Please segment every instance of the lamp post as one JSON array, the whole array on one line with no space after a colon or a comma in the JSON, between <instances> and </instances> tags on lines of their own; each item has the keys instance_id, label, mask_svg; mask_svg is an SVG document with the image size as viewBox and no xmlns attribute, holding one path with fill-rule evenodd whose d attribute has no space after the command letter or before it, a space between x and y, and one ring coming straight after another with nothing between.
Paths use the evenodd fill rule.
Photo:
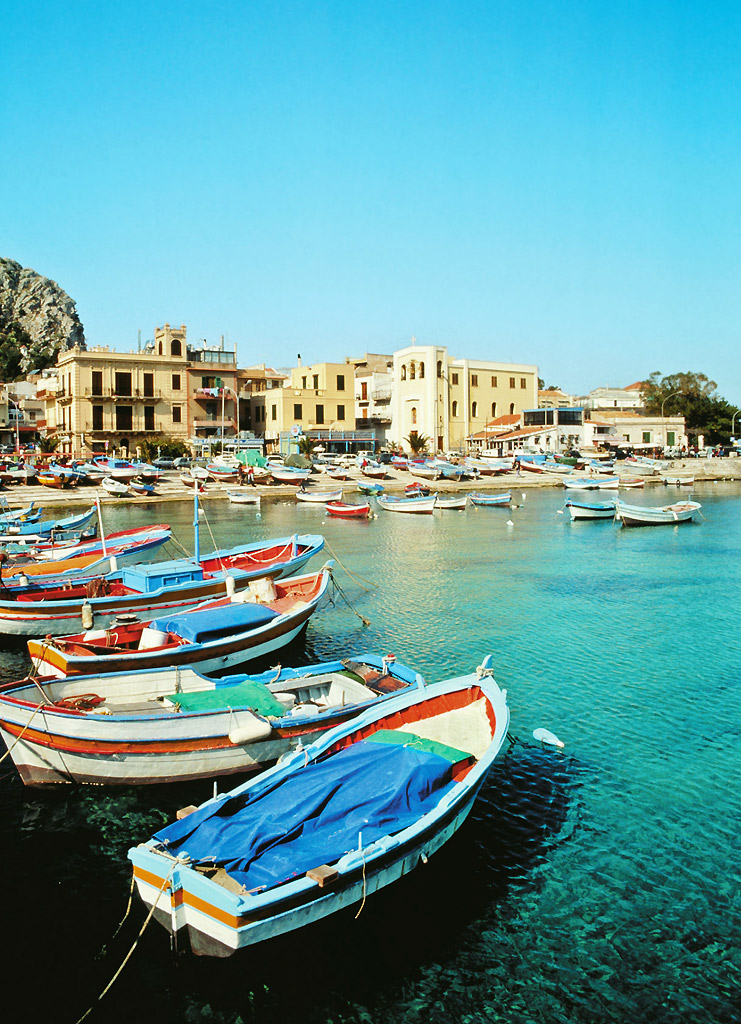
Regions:
<instances>
[{"instance_id":1,"label":"lamp post","mask_svg":"<svg viewBox=\"0 0 741 1024\"><path fill-rule=\"evenodd\" d=\"M15 426L16 442L15 451L16 455L20 455L19 432L19 419L20 407L18 402L8 396L8 401L12 403L16 410L15 421Z\"/></svg>"},{"instance_id":2,"label":"lamp post","mask_svg":"<svg viewBox=\"0 0 741 1024\"><path fill-rule=\"evenodd\" d=\"M731 438L733 438L734 434L734 428L736 416L738 416L741 411L741 410L736 410L733 415L732 420L731 434Z\"/></svg>"},{"instance_id":3,"label":"lamp post","mask_svg":"<svg viewBox=\"0 0 741 1024\"><path fill-rule=\"evenodd\" d=\"M680 390L665 397L661 404L661 417L663 422L664 416L664 406L666 402L671 398L684 393ZM662 422L662 428L664 433L665 439L665 446L667 442L667 430L666 426Z\"/></svg>"}]
</instances>

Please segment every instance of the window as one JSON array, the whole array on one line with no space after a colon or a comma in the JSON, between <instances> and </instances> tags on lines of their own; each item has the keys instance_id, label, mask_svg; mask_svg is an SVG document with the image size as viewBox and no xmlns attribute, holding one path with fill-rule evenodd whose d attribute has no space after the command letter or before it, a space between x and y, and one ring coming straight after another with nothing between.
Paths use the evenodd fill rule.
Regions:
<instances>
[{"instance_id":1,"label":"window","mask_svg":"<svg viewBox=\"0 0 741 1024\"><path fill-rule=\"evenodd\" d=\"M413 425L416 425L417 421L417 411L416 407L412 407L411 412L411 421Z\"/></svg>"},{"instance_id":2,"label":"window","mask_svg":"<svg viewBox=\"0 0 741 1024\"><path fill-rule=\"evenodd\" d=\"M457 385L459 382L459 377L458 373L453 373L451 377L451 381L453 385Z\"/></svg>"},{"instance_id":3,"label":"window","mask_svg":"<svg viewBox=\"0 0 741 1024\"><path fill-rule=\"evenodd\" d=\"M276 421L277 419L277 405L273 404L272 406L271 404L271 417L272 421Z\"/></svg>"},{"instance_id":4,"label":"window","mask_svg":"<svg viewBox=\"0 0 741 1024\"><path fill-rule=\"evenodd\" d=\"M651 439L651 435L649 431L643 431L642 434L642 438L644 443L650 443Z\"/></svg>"},{"instance_id":5,"label":"window","mask_svg":"<svg viewBox=\"0 0 741 1024\"><path fill-rule=\"evenodd\" d=\"M510 416L515 414L515 407L514 403L511 403L510 406L509 412Z\"/></svg>"},{"instance_id":6,"label":"window","mask_svg":"<svg viewBox=\"0 0 741 1024\"><path fill-rule=\"evenodd\" d=\"M171 356L181 356L182 352L181 342L178 340L173 340L171 344Z\"/></svg>"},{"instance_id":7,"label":"window","mask_svg":"<svg viewBox=\"0 0 741 1024\"><path fill-rule=\"evenodd\" d=\"M315 420L317 425L324 423L324 406L319 403L316 407Z\"/></svg>"},{"instance_id":8,"label":"window","mask_svg":"<svg viewBox=\"0 0 741 1024\"><path fill-rule=\"evenodd\" d=\"M182 411L180 406L172 406L172 423L182 423Z\"/></svg>"},{"instance_id":9,"label":"window","mask_svg":"<svg viewBox=\"0 0 741 1024\"><path fill-rule=\"evenodd\" d=\"M132 395L132 377L131 372L115 372L115 395L128 397Z\"/></svg>"},{"instance_id":10,"label":"window","mask_svg":"<svg viewBox=\"0 0 741 1024\"><path fill-rule=\"evenodd\" d=\"M177 391L181 389L181 374L172 374L172 390Z\"/></svg>"},{"instance_id":11,"label":"window","mask_svg":"<svg viewBox=\"0 0 741 1024\"><path fill-rule=\"evenodd\" d=\"M314 390L318 390L319 388L319 376L318 374L314 374L312 378L313 380L313 386Z\"/></svg>"},{"instance_id":12,"label":"window","mask_svg":"<svg viewBox=\"0 0 741 1024\"><path fill-rule=\"evenodd\" d=\"M155 413L154 406L150 405L144 407L144 430L155 430Z\"/></svg>"},{"instance_id":13,"label":"window","mask_svg":"<svg viewBox=\"0 0 741 1024\"><path fill-rule=\"evenodd\" d=\"M154 397L154 373L143 373L143 393L144 397Z\"/></svg>"},{"instance_id":14,"label":"window","mask_svg":"<svg viewBox=\"0 0 741 1024\"><path fill-rule=\"evenodd\" d=\"M92 408L92 429L98 431L103 429L103 406L99 405L94 405Z\"/></svg>"},{"instance_id":15,"label":"window","mask_svg":"<svg viewBox=\"0 0 741 1024\"><path fill-rule=\"evenodd\" d=\"M368 401L368 384L364 380L361 384L361 401Z\"/></svg>"},{"instance_id":16,"label":"window","mask_svg":"<svg viewBox=\"0 0 741 1024\"><path fill-rule=\"evenodd\" d=\"M520 378L520 388L522 389L526 389L527 387L527 382L526 378Z\"/></svg>"},{"instance_id":17,"label":"window","mask_svg":"<svg viewBox=\"0 0 741 1024\"><path fill-rule=\"evenodd\" d=\"M423 379L425 375L425 371L424 362L420 362L419 369L419 375L420 379Z\"/></svg>"},{"instance_id":18,"label":"window","mask_svg":"<svg viewBox=\"0 0 741 1024\"><path fill-rule=\"evenodd\" d=\"M115 412L116 430L132 430L133 417L131 405L115 406Z\"/></svg>"},{"instance_id":19,"label":"window","mask_svg":"<svg viewBox=\"0 0 741 1024\"><path fill-rule=\"evenodd\" d=\"M497 376L492 376L491 379L491 387L497 387L498 385L498 380Z\"/></svg>"},{"instance_id":20,"label":"window","mask_svg":"<svg viewBox=\"0 0 741 1024\"><path fill-rule=\"evenodd\" d=\"M103 376L102 371L92 371L92 395L103 395Z\"/></svg>"},{"instance_id":21,"label":"window","mask_svg":"<svg viewBox=\"0 0 741 1024\"><path fill-rule=\"evenodd\" d=\"M161 355L163 354L163 348L162 343L160 340L158 347L158 354Z\"/></svg>"},{"instance_id":22,"label":"window","mask_svg":"<svg viewBox=\"0 0 741 1024\"><path fill-rule=\"evenodd\" d=\"M667 445L672 446L676 445L676 435L674 431L667 431Z\"/></svg>"},{"instance_id":23,"label":"window","mask_svg":"<svg viewBox=\"0 0 741 1024\"><path fill-rule=\"evenodd\" d=\"M437 376L438 378L442 378L442 361L438 360L437 365Z\"/></svg>"},{"instance_id":24,"label":"window","mask_svg":"<svg viewBox=\"0 0 741 1024\"><path fill-rule=\"evenodd\" d=\"M410 379L414 380L416 377L416 365L413 361L410 365Z\"/></svg>"},{"instance_id":25,"label":"window","mask_svg":"<svg viewBox=\"0 0 741 1024\"><path fill-rule=\"evenodd\" d=\"M473 402L472 405L472 417L475 418L477 417L477 413L478 409L477 402Z\"/></svg>"},{"instance_id":26,"label":"window","mask_svg":"<svg viewBox=\"0 0 741 1024\"><path fill-rule=\"evenodd\" d=\"M306 376L302 376L302 388L305 389L307 388L307 378Z\"/></svg>"},{"instance_id":27,"label":"window","mask_svg":"<svg viewBox=\"0 0 741 1024\"><path fill-rule=\"evenodd\" d=\"M302 404L294 404L293 411L293 416L294 420L302 420Z\"/></svg>"},{"instance_id":28,"label":"window","mask_svg":"<svg viewBox=\"0 0 741 1024\"><path fill-rule=\"evenodd\" d=\"M344 375L337 374L337 391L345 391L345 379Z\"/></svg>"},{"instance_id":29,"label":"window","mask_svg":"<svg viewBox=\"0 0 741 1024\"><path fill-rule=\"evenodd\" d=\"M496 402L492 402L491 407L491 415L493 418L496 417Z\"/></svg>"},{"instance_id":30,"label":"window","mask_svg":"<svg viewBox=\"0 0 741 1024\"><path fill-rule=\"evenodd\" d=\"M509 387L511 388L515 388L516 384L516 380L514 377L510 377L509 380Z\"/></svg>"},{"instance_id":31,"label":"window","mask_svg":"<svg viewBox=\"0 0 741 1024\"><path fill-rule=\"evenodd\" d=\"M471 377L471 386L473 387L477 387L478 385L478 375L476 374L472 374Z\"/></svg>"},{"instance_id":32,"label":"window","mask_svg":"<svg viewBox=\"0 0 741 1024\"><path fill-rule=\"evenodd\" d=\"M400 376L402 381L403 381L407 379L406 366L402 363L401 370L401 374Z\"/></svg>"},{"instance_id":33,"label":"window","mask_svg":"<svg viewBox=\"0 0 741 1024\"><path fill-rule=\"evenodd\" d=\"M452 405L452 416L457 418L458 414L458 402L453 400Z\"/></svg>"},{"instance_id":34,"label":"window","mask_svg":"<svg viewBox=\"0 0 741 1024\"><path fill-rule=\"evenodd\" d=\"M345 421L345 405L337 405L337 415L336 417L338 421Z\"/></svg>"}]
</instances>

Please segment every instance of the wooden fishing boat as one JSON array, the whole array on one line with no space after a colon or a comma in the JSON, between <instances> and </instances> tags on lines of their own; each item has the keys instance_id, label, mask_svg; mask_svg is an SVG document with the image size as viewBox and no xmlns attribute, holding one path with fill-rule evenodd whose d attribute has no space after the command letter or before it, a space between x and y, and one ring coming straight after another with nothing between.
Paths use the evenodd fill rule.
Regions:
<instances>
[{"instance_id":1,"label":"wooden fishing boat","mask_svg":"<svg viewBox=\"0 0 741 1024\"><path fill-rule=\"evenodd\" d=\"M110 477L105 477L100 486L111 495L117 497L121 497L129 495L129 486L128 482Z\"/></svg>"},{"instance_id":2,"label":"wooden fishing boat","mask_svg":"<svg viewBox=\"0 0 741 1024\"><path fill-rule=\"evenodd\" d=\"M28 641L28 647L35 669L40 675L71 676L105 674L151 668L194 666L208 674L224 674L232 668L269 654L287 645L302 632L326 591L330 580L330 567L326 566L317 573L273 582L269 577L250 581L248 590L234 596L204 603L174 615L122 623L107 629L92 629L81 633Z\"/></svg>"},{"instance_id":3,"label":"wooden fishing boat","mask_svg":"<svg viewBox=\"0 0 741 1024\"><path fill-rule=\"evenodd\" d=\"M296 500L309 503L325 503L328 501L341 501L343 492L342 489L327 491L318 491L300 490L296 491L295 496Z\"/></svg>"},{"instance_id":4,"label":"wooden fishing boat","mask_svg":"<svg viewBox=\"0 0 741 1024\"><path fill-rule=\"evenodd\" d=\"M56 489L69 489L77 486L80 477L79 473L71 468L67 468L53 465L44 470L39 470L36 475L36 481L41 485Z\"/></svg>"},{"instance_id":5,"label":"wooden fishing boat","mask_svg":"<svg viewBox=\"0 0 741 1024\"><path fill-rule=\"evenodd\" d=\"M421 463L410 461L408 464L408 471L412 476L427 480L434 481L438 480L441 475L441 470L436 466L432 466Z\"/></svg>"},{"instance_id":6,"label":"wooden fishing boat","mask_svg":"<svg viewBox=\"0 0 741 1024\"><path fill-rule=\"evenodd\" d=\"M311 469L302 469L285 466L280 466L270 463L269 466L270 473L275 482L299 485L307 480L311 475Z\"/></svg>"},{"instance_id":7,"label":"wooden fishing boat","mask_svg":"<svg viewBox=\"0 0 741 1024\"><path fill-rule=\"evenodd\" d=\"M644 478L640 478L620 477L619 486L621 488L640 488L644 487L646 482Z\"/></svg>"},{"instance_id":8,"label":"wooden fishing boat","mask_svg":"<svg viewBox=\"0 0 741 1024\"><path fill-rule=\"evenodd\" d=\"M512 497L511 491L496 495L479 492L470 492L469 497L473 505L479 507L506 507L510 505Z\"/></svg>"},{"instance_id":9,"label":"wooden fishing boat","mask_svg":"<svg viewBox=\"0 0 741 1024\"><path fill-rule=\"evenodd\" d=\"M437 494L436 504L435 508L445 510L462 510L467 507L468 499L468 495L449 495L449 496Z\"/></svg>"},{"instance_id":10,"label":"wooden fishing boat","mask_svg":"<svg viewBox=\"0 0 741 1024\"><path fill-rule=\"evenodd\" d=\"M11 509L7 507L7 502L4 498L2 506L3 510L0 514L0 527L4 524L15 522L37 520L42 516L43 508L36 508L34 501L24 508L18 509Z\"/></svg>"},{"instance_id":11,"label":"wooden fishing boat","mask_svg":"<svg viewBox=\"0 0 741 1024\"><path fill-rule=\"evenodd\" d=\"M83 540L75 544L38 544L26 552L10 555L8 562L1 567L3 579L7 582L9 577L20 575L37 577L44 576L56 577L62 575L69 577L79 574L90 574L100 570L101 566L109 567L111 558L115 558L118 563L139 558L143 552L152 550L170 540L171 532L168 524L156 524L152 526L139 527L107 535L105 539Z\"/></svg>"},{"instance_id":12,"label":"wooden fishing boat","mask_svg":"<svg viewBox=\"0 0 741 1024\"><path fill-rule=\"evenodd\" d=\"M620 480L617 476L605 477L598 477L567 477L563 479L563 486L567 488L585 490L608 489L616 489L620 484Z\"/></svg>"},{"instance_id":13,"label":"wooden fishing boat","mask_svg":"<svg viewBox=\"0 0 741 1024\"><path fill-rule=\"evenodd\" d=\"M132 480L129 484L129 488L136 494L147 496L153 496L158 493L153 484L147 483L140 480Z\"/></svg>"},{"instance_id":14,"label":"wooden fishing boat","mask_svg":"<svg viewBox=\"0 0 741 1024\"><path fill-rule=\"evenodd\" d=\"M625 526L666 525L673 525L677 523L691 521L701 510L701 504L694 501L686 501L660 507L630 505L618 500L617 505L616 517Z\"/></svg>"},{"instance_id":15,"label":"wooden fishing boat","mask_svg":"<svg viewBox=\"0 0 741 1024\"><path fill-rule=\"evenodd\" d=\"M262 503L260 494L251 489L228 490L226 492L229 502L234 504L258 506Z\"/></svg>"},{"instance_id":16,"label":"wooden fishing boat","mask_svg":"<svg viewBox=\"0 0 741 1024\"><path fill-rule=\"evenodd\" d=\"M370 514L370 505L366 503L362 504L351 503L340 501L331 501L326 503L326 513L332 516L344 518L368 518Z\"/></svg>"},{"instance_id":17,"label":"wooden fishing boat","mask_svg":"<svg viewBox=\"0 0 741 1024\"><path fill-rule=\"evenodd\" d=\"M665 485L684 486L693 486L696 477L692 476L674 475L676 476L666 476L662 477L662 480Z\"/></svg>"},{"instance_id":18,"label":"wooden fishing boat","mask_svg":"<svg viewBox=\"0 0 741 1024\"><path fill-rule=\"evenodd\" d=\"M357 483L357 489L359 492L367 495L376 496L384 492L385 489L383 485L367 482L361 482L363 481Z\"/></svg>"},{"instance_id":19,"label":"wooden fishing boat","mask_svg":"<svg viewBox=\"0 0 741 1024\"><path fill-rule=\"evenodd\" d=\"M328 467L325 471L330 478L334 480L345 481L349 479L349 471L344 467Z\"/></svg>"},{"instance_id":20,"label":"wooden fishing boat","mask_svg":"<svg viewBox=\"0 0 741 1024\"><path fill-rule=\"evenodd\" d=\"M209 477L217 482L221 482L234 483L238 478L238 466L227 465L220 463L213 462L207 464L206 471Z\"/></svg>"},{"instance_id":21,"label":"wooden fishing boat","mask_svg":"<svg viewBox=\"0 0 741 1024\"><path fill-rule=\"evenodd\" d=\"M361 473L364 477L379 479L385 479L387 475L386 467L384 465L375 463L370 463L364 466L361 466Z\"/></svg>"},{"instance_id":22,"label":"wooden fishing boat","mask_svg":"<svg viewBox=\"0 0 741 1024\"><path fill-rule=\"evenodd\" d=\"M178 942L182 934L196 953L225 957L252 944L304 926L360 902L428 860L464 824L489 769L506 740L509 717L506 696L491 677L489 667L481 666L478 673L407 691L371 707L350 722L339 726L261 775L187 813L129 852L140 897ZM439 890L430 898L444 899Z\"/></svg>"},{"instance_id":23,"label":"wooden fishing boat","mask_svg":"<svg viewBox=\"0 0 741 1024\"><path fill-rule=\"evenodd\" d=\"M89 575L7 583L0 590L0 634L33 637L69 634L85 629L108 627L122 616L138 615L149 618L167 613L174 614L206 601L245 591L251 581L267 576L278 580L304 569L310 558L322 550L325 539L318 535L296 535L219 550L199 558L187 558L130 566L101 575Z\"/></svg>"},{"instance_id":24,"label":"wooden fishing boat","mask_svg":"<svg viewBox=\"0 0 741 1024\"><path fill-rule=\"evenodd\" d=\"M436 493L425 496L402 497L377 495L376 499L378 504L382 509L393 512L417 514L432 514L436 501Z\"/></svg>"},{"instance_id":25,"label":"wooden fishing boat","mask_svg":"<svg viewBox=\"0 0 741 1024\"><path fill-rule=\"evenodd\" d=\"M106 471L106 478L110 478L122 482L127 483L139 474L138 468L128 460L122 459L103 457L96 457L93 461L93 465L100 470Z\"/></svg>"},{"instance_id":26,"label":"wooden fishing boat","mask_svg":"<svg viewBox=\"0 0 741 1024\"><path fill-rule=\"evenodd\" d=\"M109 785L155 784L202 779L258 770L276 761L300 744L306 745L377 702L424 684L422 676L390 657L354 656L300 668L274 668L257 675L232 675L215 681L188 667L116 673L94 679L95 694L82 692L94 684L87 678L25 680L0 687L0 730L25 785L85 783Z\"/></svg>"},{"instance_id":27,"label":"wooden fishing boat","mask_svg":"<svg viewBox=\"0 0 741 1024\"><path fill-rule=\"evenodd\" d=\"M180 474L180 481L187 487L194 488L199 491L203 491L209 478L207 470L202 467L194 466Z\"/></svg>"},{"instance_id":28,"label":"wooden fishing boat","mask_svg":"<svg viewBox=\"0 0 741 1024\"><path fill-rule=\"evenodd\" d=\"M606 519L611 520L615 518L616 506L615 502L601 503L584 503L573 501L570 499L564 503L564 509L568 510L572 521L581 520L591 520Z\"/></svg>"},{"instance_id":29,"label":"wooden fishing boat","mask_svg":"<svg viewBox=\"0 0 741 1024\"><path fill-rule=\"evenodd\" d=\"M41 537L48 537L52 535L81 530L88 524L95 512L94 506L84 512L54 520L43 520L31 517L21 521L13 521L0 523L0 533L4 536L23 537L31 535Z\"/></svg>"},{"instance_id":30,"label":"wooden fishing boat","mask_svg":"<svg viewBox=\"0 0 741 1024\"><path fill-rule=\"evenodd\" d=\"M517 461L519 467L522 471L541 474L540 473L544 472L543 463L535 462L531 460L523 458L519 458Z\"/></svg>"},{"instance_id":31,"label":"wooden fishing boat","mask_svg":"<svg viewBox=\"0 0 741 1024\"><path fill-rule=\"evenodd\" d=\"M431 492L431 488L426 484L421 483L418 479L416 481L405 486L404 490L405 496L410 497L420 495L429 495Z\"/></svg>"}]
</instances>

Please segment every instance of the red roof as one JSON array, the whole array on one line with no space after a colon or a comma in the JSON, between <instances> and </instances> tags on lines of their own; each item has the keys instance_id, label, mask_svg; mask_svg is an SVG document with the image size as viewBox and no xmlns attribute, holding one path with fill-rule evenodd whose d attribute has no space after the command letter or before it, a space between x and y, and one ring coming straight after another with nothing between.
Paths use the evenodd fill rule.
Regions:
<instances>
[{"instance_id":1,"label":"red roof","mask_svg":"<svg viewBox=\"0 0 741 1024\"><path fill-rule=\"evenodd\" d=\"M642 391L644 387L644 382L636 382L623 389L626 390L633 390Z\"/></svg>"}]
</instances>

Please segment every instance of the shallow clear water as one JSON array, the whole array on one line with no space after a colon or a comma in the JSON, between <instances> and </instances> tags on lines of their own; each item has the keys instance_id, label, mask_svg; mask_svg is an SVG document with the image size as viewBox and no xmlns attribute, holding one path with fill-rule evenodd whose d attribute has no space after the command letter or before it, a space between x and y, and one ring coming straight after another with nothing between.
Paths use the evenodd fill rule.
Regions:
<instances>
[{"instance_id":1,"label":"shallow clear water","mask_svg":"<svg viewBox=\"0 0 741 1024\"><path fill-rule=\"evenodd\" d=\"M561 514L562 490L516 492L519 507L407 516L383 512L367 524L329 520L320 509L286 500L263 503L262 512L206 501L207 520L220 546L299 532L323 532L343 596L312 619L304 642L289 654L296 663L360 651L392 652L433 680L470 671L492 651L496 678L508 689L515 745L495 764L468 823L426 867L370 899L357 920L351 912L222 962L170 953L168 936L153 923L94 1017L106 1021L328 1021L593 1022L597 1021L722 1022L738 1020L741 920L739 909L739 778L741 774L738 601L741 590L741 487L729 483L698 485L704 523L625 530L604 522L572 524ZM24 790L7 759L0 767L5 977L34 1007L35 1019L78 1020L121 964L145 918L137 901L117 937L112 937L127 905L130 877L126 850L172 817L178 807L206 798L209 787L43 792ZM184 544L192 535L192 504L182 503L108 512L110 530L146 521L170 521ZM0 651L1 678L23 676L28 666L22 650ZM563 754L539 749L529 737L543 725L566 741ZM674 496L652 490L635 502L656 503ZM201 525L201 550L211 548L207 525Z\"/></svg>"}]
</instances>

